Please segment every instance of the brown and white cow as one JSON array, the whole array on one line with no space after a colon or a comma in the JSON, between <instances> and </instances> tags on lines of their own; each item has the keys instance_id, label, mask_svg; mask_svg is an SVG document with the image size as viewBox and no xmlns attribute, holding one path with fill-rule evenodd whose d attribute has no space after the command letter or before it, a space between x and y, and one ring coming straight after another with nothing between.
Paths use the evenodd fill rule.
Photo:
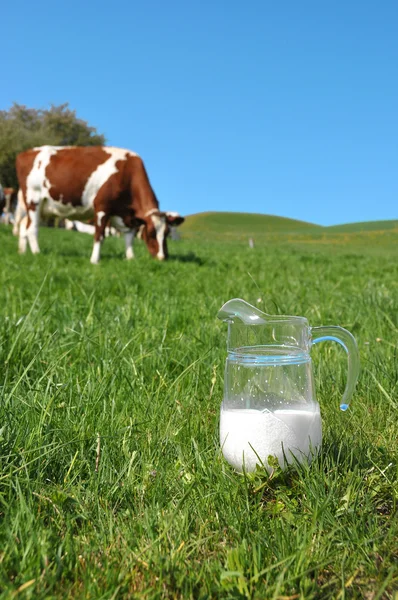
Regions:
<instances>
[{"instance_id":1,"label":"brown and white cow","mask_svg":"<svg viewBox=\"0 0 398 600\"><path fill-rule=\"evenodd\" d=\"M170 226L181 224L185 219L178 214L159 211L159 204L148 178L142 159L136 154L128 150L111 147L66 147L44 146L23 152L17 156L16 162L17 174L23 200L27 214L20 223L19 252L25 252L28 240L32 253L39 253L38 236L39 219L54 216L84 221L94 218L95 230L91 262L95 264L99 262L101 245L108 222L125 236L126 256L129 260L134 257L132 245L135 233L143 224L143 238L152 256L162 260L167 258L167 237Z\"/></svg>"},{"instance_id":2,"label":"brown and white cow","mask_svg":"<svg viewBox=\"0 0 398 600\"><path fill-rule=\"evenodd\" d=\"M8 225L11 221L16 207L17 193L15 189L10 187L6 187L0 189L0 217L4 211L3 222Z\"/></svg>"}]
</instances>

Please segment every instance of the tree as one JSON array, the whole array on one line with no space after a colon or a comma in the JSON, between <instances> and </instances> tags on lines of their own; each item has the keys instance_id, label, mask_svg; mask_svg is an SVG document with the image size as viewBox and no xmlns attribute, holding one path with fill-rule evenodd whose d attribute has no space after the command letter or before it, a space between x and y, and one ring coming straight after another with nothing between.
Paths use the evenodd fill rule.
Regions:
<instances>
[{"instance_id":1,"label":"tree","mask_svg":"<svg viewBox=\"0 0 398 600\"><path fill-rule=\"evenodd\" d=\"M105 137L97 132L96 128L89 126L87 122L77 118L75 111L70 109L68 103L57 106L51 105L50 109L34 109L16 103L7 111L0 111L0 182L3 186L17 188L18 186L15 168L15 159L18 153L26 149L47 144L60 146L69 145L89 146L105 144Z\"/></svg>"}]
</instances>

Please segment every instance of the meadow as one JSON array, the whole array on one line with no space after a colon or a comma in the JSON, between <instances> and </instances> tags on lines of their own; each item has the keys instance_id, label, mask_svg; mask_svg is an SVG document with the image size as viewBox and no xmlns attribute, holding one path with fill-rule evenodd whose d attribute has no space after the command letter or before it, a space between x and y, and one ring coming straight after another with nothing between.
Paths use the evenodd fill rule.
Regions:
<instances>
[{"instance_id":1,"label":"meadow","mask_svg":"<svg viewBox=\"0 0 398 600\"><path fill-rule=\"evenodd\" d=\"M41 255L19 256L10 229L0 225L0 599L12 599L231 598L294 600L364 598L368 600L398 599L398 231L331 232L303 230L284 233L270 231L257 240L253 249L234 231L223 238L187 230L180 241L169 242L170 260L162 265L151 258L141 242L135 244L136 261L123 260L123 239L106 239L100 265L90 265L91 237L62 230L40 229ZM215 317L224 301L239 296L267 312L307 316L311 325L342 325L357 338L361 359L361 375L348 412L338 410L346 375L346 356L338 344L318 344L312 351L318 401L321 407L324 440L321 452L311 465L292 465L285 471L239 475L222 459L218 437L219 412L222 399L227 327Z\"/></svg>"}]
</instances>

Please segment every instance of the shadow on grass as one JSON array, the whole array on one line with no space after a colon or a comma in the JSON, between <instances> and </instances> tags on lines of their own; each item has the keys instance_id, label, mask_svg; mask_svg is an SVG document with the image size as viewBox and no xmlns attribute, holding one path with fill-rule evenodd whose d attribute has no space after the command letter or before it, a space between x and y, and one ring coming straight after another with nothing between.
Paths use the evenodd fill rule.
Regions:
<instances>
[{"instance_id":1,"label":"shadow on grass","mask_svg":"<svg viewBox=\"0 0 398 600\"><path fill-rule=\"evenodd\" d=\"M314 456L311 463L295 459L283 470L276 464L273 472L269 474L262 468L258 467L255 473L244 474L243 476L247 481L246 485L251 492L251 499L256 502L255 497L259 491L261 502L273 501L282 491L305 488L312 481L312 491L318 486L321 493L326 481L334 482L338 473L338 479L344 479L343 473L354 480L362 477L364 480L372 473L380 479L384 478L384 471L391 468L392 474L396 466L396 456L387 447L373 444L369 441L365 440L358 441L342 440L336 437L324 442L318 455ZM388 479L385 479L386 485L390 485ZM384 505L383 510L387 510Z\"/></svg>"},{"instance_id":2,"label":"shadow on grass","mask_svg":"<svg viewBox=\"0 0 398 600\"><path fill-rule=\"evenodd\" d=\"M50 249L44 249L39 253L45 256L59 256L67 258L79 257L80 258L85 258L89 261L91 253L72 249L56 249L58 250Z\"/></svg>"},{"instance_id":3,"label":"shadow on grass","mask_svg":"<svg viewBox=\"0 0 398 600\"><path fill-rule=\"evenodd\" d=\"M349 441L340 439L336 436L322 444L321 455L322 461L335 465L341 465L350 469L358 468L363 471L371 468L376 464L395 464L396 460L395 456L391 453L387 447L373 444L369 441L363 440Z\"/></svg>"},{"instance_id":4,"label":"shadow on grass","mask_svg":"<svg viewBox=\"0 0 398 600\"><path fill-rule=\"evenodd\" d=\"M60 248L56 249L44 248L40 253L45 256L55 255L66 258L86 258L89 262L91 254L91 249L88 251L70 248ZM192 252L187 253L189 254L179 255L169 255L167 262L171 262L190 263L199 265L199 266L215 264L214 261L209 261L198 256ZM101 250L101 262L116 261L120 261L127 262L124 253L114 252L110 249ZM135 261L140 260L141 256L136 256Z\"/></svg>"},{"instance_id":5,"label":"shadow on grass","mask_svg":"<svg viewBox=\"0 0 398 600\"><path fill-rule=\"evenodd\" d=\"M216 264L212 261L209 261L202 258L198 256L194 253L193 252L189 252L189 253L181 255L169 255L169 256L168 260L177 262L188 263L194 263L200 265L198 266L202 266L205 264Z\"/></svg>"}]
</instances>

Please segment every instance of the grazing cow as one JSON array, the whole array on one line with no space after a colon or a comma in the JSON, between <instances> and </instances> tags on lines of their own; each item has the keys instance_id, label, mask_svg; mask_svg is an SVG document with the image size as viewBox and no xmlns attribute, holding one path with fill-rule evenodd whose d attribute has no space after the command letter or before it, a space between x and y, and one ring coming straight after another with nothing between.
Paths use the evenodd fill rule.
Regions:
<instances>
[{"instance_id":1,"label":"grazing cow","mask_svg":"<svg viewBox=\"0 0 398 600\"><path fill-rule=\"evenodd\" d=\"M44 217L53 216L75 220L88 220L93 218L95 227L93 252L90 259L93 264L99 263L101 244L105 235L105 229L109 221L119 231L125 234L126 256L129 260L134 257L132 245L135 233L140 226L144 226L142 235L151 255L161 260L167 259L167 237L170 226L181 224L185 219L178 214L159 211L159 204L148 178L142 159L136 154L128 150L111 147L66 147L44 146L23 152L17 156L16 162L17 174L26 213L20 224L19 251L25 253L28 240L32 253L39 253L38 228L40 216Z\"/></svg>"},{"instance_id":2,"label":"grazing cow","mask_svg":"<svg viewBox=\"0 0 398 600\"><path fill-rule=\"evenodd\" d=\"M2 188L0 185L0 217L4 211L3 222L8 225L13 219L13 215L16 207L17 193L15 189L10 187Z\"/></svg>"}]
</instances>

